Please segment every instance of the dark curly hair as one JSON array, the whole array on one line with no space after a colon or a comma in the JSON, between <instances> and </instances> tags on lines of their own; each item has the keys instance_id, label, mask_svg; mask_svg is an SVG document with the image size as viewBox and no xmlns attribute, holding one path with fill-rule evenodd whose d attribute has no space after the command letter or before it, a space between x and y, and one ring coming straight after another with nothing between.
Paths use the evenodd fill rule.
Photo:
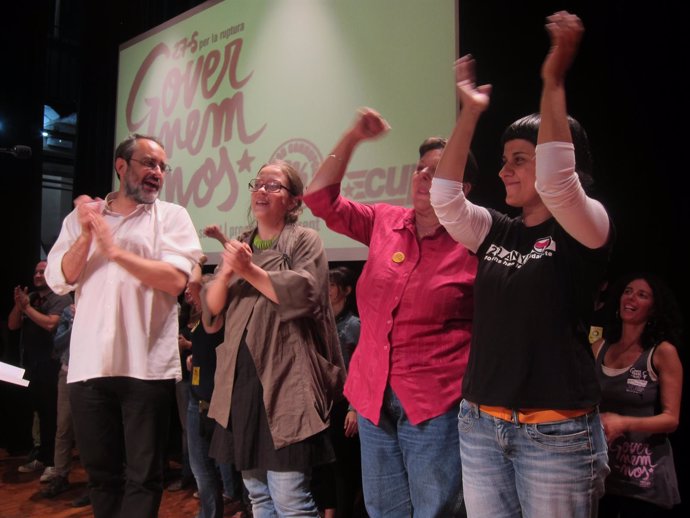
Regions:
<instances>
[{"instance_id":1,"label":"dark curly hair","mask_svg":"<svg viewBox=\"0 0 690 518\"><path fill-rule=\"evenodd\" d=\"M682 317L675 296L665 281L655 274L643 272L627 274L619 280L611 290L608 302L612 308L616 308L615 315L610 325L606 326L604 332L604 337L609 343L614 343L620 340L622 332L622 323L618 311L621 297L626 287L634 280L645 280L649 285L653 294L653 305L651 314L644 329L640 340L643 348L648 349L664 341L671 343L675 346L679 346L682 334Z\"/></svg>"}]
</instances>

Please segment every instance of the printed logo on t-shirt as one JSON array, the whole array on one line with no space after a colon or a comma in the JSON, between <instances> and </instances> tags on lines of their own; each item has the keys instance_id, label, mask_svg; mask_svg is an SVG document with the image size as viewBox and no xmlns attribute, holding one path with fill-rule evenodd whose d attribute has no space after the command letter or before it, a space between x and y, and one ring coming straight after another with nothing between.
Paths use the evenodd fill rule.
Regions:
<instances>
[{"instance_id":1,"label":"printed logo on t-shirt","mask_svg":"<svg viewBox=\"0 0 690 518\"><path fill-rule=\"evenodd\" d=\"M652 487L654 483L654 474L656 467L653 461L652 449L648 443L629 440L625 437L621 437L612 443L609 448L609 462L612 472L635 485L644 488Z\"/></svg>"},{"instance_id":2,"label":"printed logo on t-shirt","mask_svg":"<svg viewBox=\"0 0 690 518\"><path fill-rule=\"evenodd\" d=\"M544 257L551 257L556 250L556 243L550 236L541 238L536 240L530 252L526 254L522 254L515 250L508 250L501 245L491 244L485 255L484 259L490 261L496 262L505 266L519 268L531 260L540 259Z\"/></svg>"},{"instance_id":3,"label":"printed logo on t-shirt","mask_svg":"<svg viewBox=\"0 0 690 518\"><path fill-rule=\"evenodd\" d=\"M636 368L632 367L629 372L629 378L627 379L626 392L630 393L639 394L641 395L644 391L648 383L649 374L647 370L634 369Z\"/></svg>"}]
</instances>

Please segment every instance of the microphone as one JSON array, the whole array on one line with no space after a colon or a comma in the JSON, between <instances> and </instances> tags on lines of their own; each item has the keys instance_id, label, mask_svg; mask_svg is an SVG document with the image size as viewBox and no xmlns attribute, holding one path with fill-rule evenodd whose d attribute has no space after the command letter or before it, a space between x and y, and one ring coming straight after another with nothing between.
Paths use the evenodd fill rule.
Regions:
<instances>
[{"instance_id":1,"label":"microphone","mask_svg":"<svg viewBox=\"0 0 690 518\"><path fill-rule=\"evenodd\" d=\"M0 153L8 154L13 156L18 159L29 159L32 155L32 151L31 147L23 145L17 145L11 148L0 148Z\"/></svg>"}]
</instances>

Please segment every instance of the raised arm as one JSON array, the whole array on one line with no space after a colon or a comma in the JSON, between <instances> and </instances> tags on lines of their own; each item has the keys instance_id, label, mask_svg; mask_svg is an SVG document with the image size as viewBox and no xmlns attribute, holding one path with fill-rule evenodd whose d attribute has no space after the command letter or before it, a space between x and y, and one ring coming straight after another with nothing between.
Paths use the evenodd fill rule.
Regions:
<instances>
[{"instance_id":1,"label":"raised arm","mask_svg":"<svg viewBox=\"0 0 690 518\"><path fill-rule=\"evenodd\" d=\"M551 40L551 46L543 64L541 73L543 82L540 109L541 120L537 140L536 177L536 188L546 207L567 232L585 246L593 249L601 247L607 242L610 228L609 218L603 206L597 201L587 197L575 171L575 157L572 144L573 140L567 114L565 83L566 75L575 58L584 30L581 20L575 15L562 11L548 17L546 27Z\"/></svg>"},{"instance_id":2,"label":"raised arm","mask_svg":"<svg viewBox=\"0 0 690 518\"><path fill-rule=\"evenodd\" d=\"M95 213L95 200L86 195L81 195L75 199L74 204L77 211L79 222L81 226L81 233L76 240L71 245L62 257L61 267L65 282L71 285L75 284L83 271L86 264L92 241L91 215Z\"/></svg>"},{"instance_id":3,"label":"raised arm","mask_svg":"<svg viewBox=\"0 0 690 518\"><path fill-rule=\"evenodd\" d=\"M8 328L13 331L22 328L22 317L25 306L29 305L28 289L25 287L15 286L13 294L15 303L8 317Z\"/></svg>"},{"instance_id":4,"label":"raised arm","mask_svg":"<svg viewBox=\"0 0 690 518\"><path fill-rule=\"evenodd\" d=\"M52 332L56 329L59 321L60 315L42 313L31 305L29 296L27 292L27 288L22 288L17 285L14 290L15 305L8 319L8 326L10 330L14 330L19 329L22 325L22 313L37 325L47 331Z\"/></svg>"},{"instance_id":5,"label":"raised arm","mask_svg":"<svg viewBox=\"0 0 690 518\"><path fill-rule=\"evenodd\" d=\"M565 83L566 75L575 58L584 30L581 20L575 15L562 11L548 17L546 26L551 42L551 46L542 66L541 73L543 84L540 105L540 113L541 119L538 136L537 143L542 144L548 142L573 142L567 118Z\"/></svg>"},{"instance_id":6,"label":"raised arm","mask_svg":"<svg viewBox=\"0 0 690 518\"><path fill-rule=\"evenodd\" d=\"M203 234L210 238L217 239L223 247L230 240L222 231L219 225L215 224L206 226L203 230Z\"/></svg>"},{"instance_id":7,"label":"raised arm","mask_svg":"<svg viewBox=\"0 0 690 518\"><path fill-rule=\"evenodd\" d=\"M475 82L475 62L471 55L460 57L455 63L456 85L458 100L461 107L455 126L436 169L435 178L440 178L462 182L472 140L477 123L481 115L489 107L491 88L491 84L477 86Z\"/></svg>"},{"instance_id":8,"label":"raised arm","mask_svg":"<svg viewBox=\"0 0 690 518\"><path fill-rule=\"evenodd\" d=\"M216 317L222 312L226 305L228 292L228 285L233 275L233 271L229 264L226 260L222 260L215 274L202 291L202 311L207 311L211 317Z\"/></svg>"},{"instance_id":9,"label":"raised arm","mask_svg":"<svg viewBox=\"0 0 690 518\"><path fill-rule=\"evenodd\" d=\"M361 142L377 138L386 133L391 128L379 113L369 108L363 108L358 111L357 117L352 127L348 129L321 165L307 188L308 192L314 192L333 184L340 184L345 174L347 166L354 150Z\"/></svg>"},{"instance_id":10,"label":"raised arm","mask_svg":"<svg viewBox=\"0 0 690 518\"><path fill-rule=\"evenodd\" d=\"M476 86L474 69L475 63L471 55L466 55L455 62L457 96L461 109L452 132L436 170L431 189L431 203L439 220L453 238L475 253L491 227L491 217L487 210L467 201L462 188L462 183L472 140L476 126L481 114L489 106L491 85Z\"/></svg>"}]
</instances>

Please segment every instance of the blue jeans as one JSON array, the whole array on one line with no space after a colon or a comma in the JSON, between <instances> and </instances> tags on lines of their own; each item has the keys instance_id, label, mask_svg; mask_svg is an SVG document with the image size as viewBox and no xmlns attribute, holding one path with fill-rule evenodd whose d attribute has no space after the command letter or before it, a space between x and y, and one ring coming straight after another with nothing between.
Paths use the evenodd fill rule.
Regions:
<instances>
[{"instance_id":1,"label":"blue jeans","mask_svg":"<svg viewBox=\"0 0 690 518\"><path fill-rule=\"evenodd\" d=\"M609 472L605 438L598 412L558 422L537 424L518 424L500 419L480 411L478 405L462 400L459 414L460 450L462 460L464 496L469 518L507 518L562 517L575 518L596 517L598 501L604 492L604 481Z\"/></svg>"},{"instance_id":2,"label":"blue jeans","mask_svg":"<svg viewBox=\"0 0 690 518\"><path fill-rule=\"evenodd\" d=\"M418 518L450 518L460 515L462 503L461 463L458 451L457 407L439 416L416 425L410 423L398 399L391 389L387 387L378 427L367 419L359 416L358 421L361 446L361 455L363 490L367 511L371 518L397 518L414 516Z\"/></svg>"},{"instance_id":3,"label":"blue jeans","mask_svg":"<svg viewBox=\"0 0 690 518\"><path fill-rule=\"evenodd\" d=\"M319 516L316 506L310 491L311 472L302 472L298 471L284 472L261 470L242 470L243 480L249 494L249 498L252 504L253 518L301 517L308 518L318 518Z\"/></svg>"},{"instance_id":4,"label":"blue jeans","mask_svg":"<svg viewBox=\"0 0 690 518\"><path fill-rule=\"evenodd\" d=\"M234 464L230 463L221 463L215 462L220 472L223 489L223 496L233 499L242 500L242 483L240 473L236 471Z\"/></svg>"},{"instance_id":5,"label":"blue jeans","mask_svg":"<svg viewBox=\"0 0 690 518\"><path fill-rule=\"evenodd\" d=\"M201 510L200 508L199 518L223 518L223 503L221 485L215 461L209 457L210 435L204 434L201 425L202 418L199 408L199 403L194 397L190 397L187 412L187 434L189 458L191 469L197 484Z\"/></svg>"}]
</instances>

